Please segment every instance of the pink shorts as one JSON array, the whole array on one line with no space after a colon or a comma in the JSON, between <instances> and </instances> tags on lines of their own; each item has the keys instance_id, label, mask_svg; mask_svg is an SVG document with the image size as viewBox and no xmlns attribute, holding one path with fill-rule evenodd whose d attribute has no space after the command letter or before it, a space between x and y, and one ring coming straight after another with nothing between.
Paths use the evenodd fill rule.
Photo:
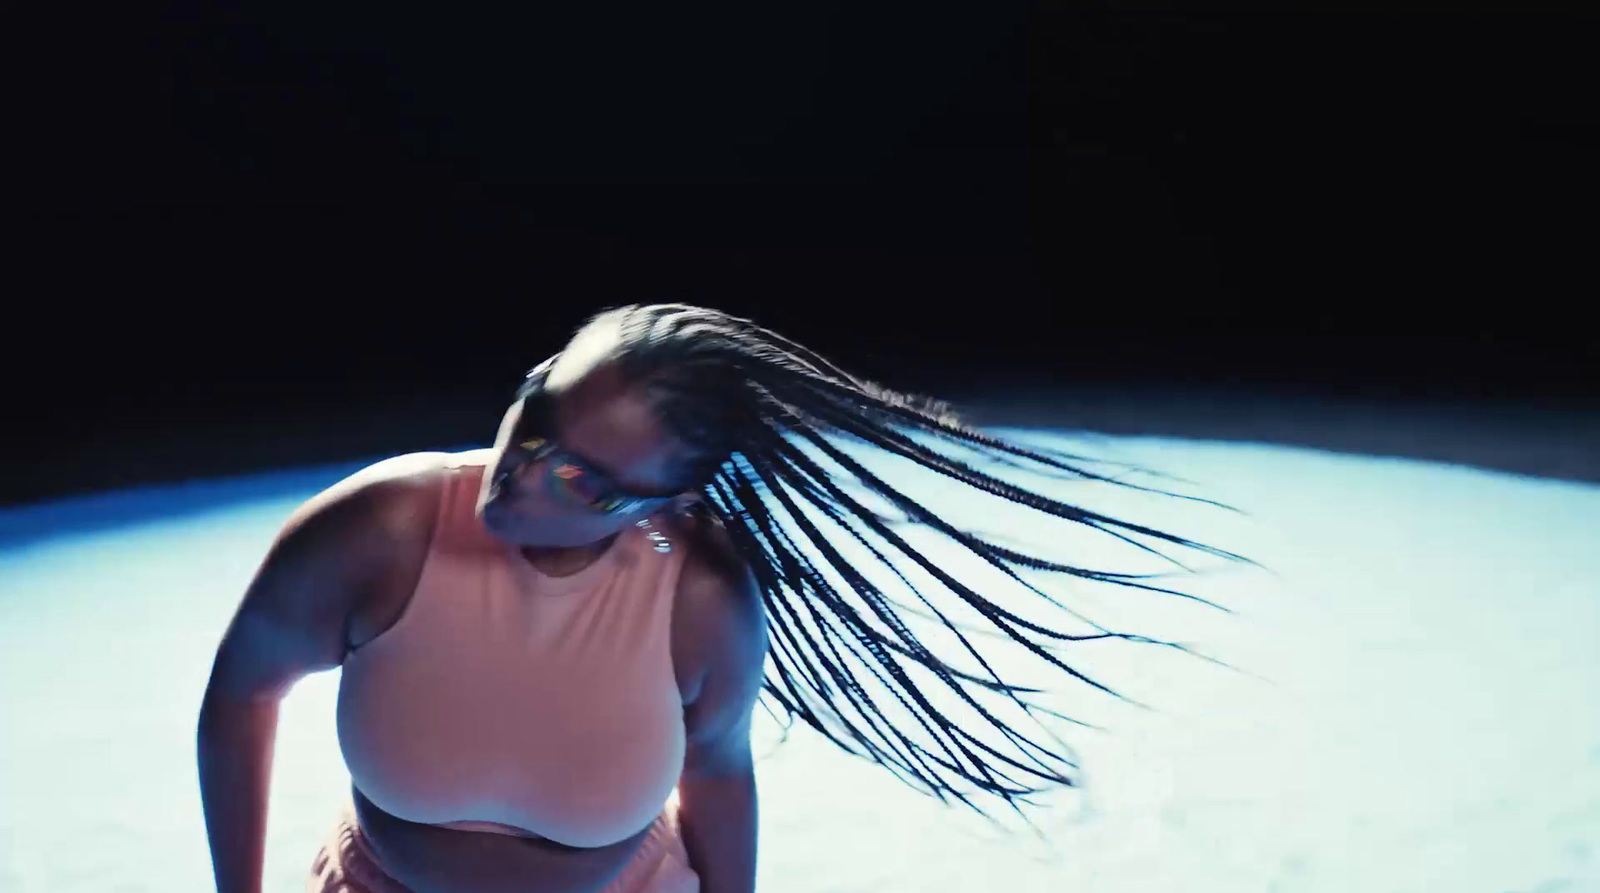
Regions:
<instances>
[{"instance_id":1,"label":"pink shorts","mask_svg":"<svg viewBox=\"0 0 1600 893\"><path fill-rule=\"evenodd\" d=\"M353 806L347 805L313 861L304 893L414 893L381 869L361 832ZM673 801L651 826L635 854L616 879L603 889L603 893L699 893L699 878L690 865L677 820L677 804Z\"/></svg>"}]
</instances>

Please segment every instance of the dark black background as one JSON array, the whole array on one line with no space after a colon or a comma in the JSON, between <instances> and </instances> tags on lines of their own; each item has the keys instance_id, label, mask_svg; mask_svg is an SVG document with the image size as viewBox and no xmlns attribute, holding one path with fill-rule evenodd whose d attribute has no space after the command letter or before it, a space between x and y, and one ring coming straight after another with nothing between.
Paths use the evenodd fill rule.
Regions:
<instances>
[{"instance_id":1,"label":"dark black background","mask_svg":"<svg viewBox=\"0 0 1600 893\"><path fill-rule=\"evenodd\" d=\"M1595 407L1594 267L1600 14L1435 11L1045 2L942 2L432 5L252 1L229 4L162 3L36 11L26 27L11 128L17 197L7 315L5 503L120 484L487 440L520 373L553 351L581 318L608 304L679 299L749 316L888 384L961 396L1043 387L1287 386L1304 393Z\"/></svg>"}]
</instances>

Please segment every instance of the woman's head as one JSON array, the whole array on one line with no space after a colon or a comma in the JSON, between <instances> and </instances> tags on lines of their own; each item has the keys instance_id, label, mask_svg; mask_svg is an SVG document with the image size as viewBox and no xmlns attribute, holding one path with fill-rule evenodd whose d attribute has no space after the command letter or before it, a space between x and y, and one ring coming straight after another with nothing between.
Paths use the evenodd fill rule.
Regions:
<instances>
[{"instance_id":1,"label":"woman's head","mask_svg":"<svg viewBox=\"0 0 1600 893\"><path fill-rule=\"evenodd\" d=\"M762 390L749 375L748 352L737 349L726 337L738 319L702 308L671 304L614 308L590 317L560 352L532 370L503 418L479 498L479 513L494 534L522 545L565 546L593 543L640 519L661 511L679 511L701 498L701 489L762 420Z\"/></svg>"},{"instance_id":2,"label":"woman's head","mask_svg":"<svg viewBox=\"0 0 1600 893\"><path fill-rule=\"evenodd\" d=\"M488 529L505 540L528 546L574 546L597 542L643 517L681 510L698 497L686 470L694 453L663 424L642 384L629 378L614 356L584 349L593 339L576 338L569 348L536 369L503 417L479 496L478 510Z\"/></svg>"}]
</instances>

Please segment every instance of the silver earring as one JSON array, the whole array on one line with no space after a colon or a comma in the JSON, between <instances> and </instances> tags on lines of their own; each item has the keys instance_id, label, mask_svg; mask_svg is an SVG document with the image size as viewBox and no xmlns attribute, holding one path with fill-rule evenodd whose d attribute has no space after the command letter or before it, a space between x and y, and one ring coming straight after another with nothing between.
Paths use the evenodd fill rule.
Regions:
<instances>
[{"instance_id":1,"label":"silver earring","mask_svg":"<svg viewBox=\"0 0 1600 893\"><path fill-rule=\"evenodd\" d=\"M661 533L653 528L648 518L643 518L636 522L636 526L642 529L653 544L654 550L659 553L669 553L672 547L669 540Z\"/></svg>"}]
</instances>

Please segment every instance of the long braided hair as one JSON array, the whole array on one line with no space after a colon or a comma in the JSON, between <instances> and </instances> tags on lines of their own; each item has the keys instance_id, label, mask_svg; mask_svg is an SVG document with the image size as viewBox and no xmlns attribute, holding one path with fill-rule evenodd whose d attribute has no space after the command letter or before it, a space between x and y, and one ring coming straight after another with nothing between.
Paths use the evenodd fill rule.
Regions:
<instances>
[{"instance_id":1,"label":"long braided hair","mask_svg":"<svg viewBox=\"0 0 1600 893\"><path fill-rule=\"evenodd\" d=\"M1061 643L1120 638L1188 650L1185 646L1109 630L1082 617L1024 578L1019 570L1043 571L1203 600L1139 581L1162 575L1101 572L1010 549L979 533L957 527L853 457L844 444L854 442L906 459L974 489L1099 530L1170 561L1174 560L1118 531L1135 533L1260 567L1242 556L1057 501L994 477L950 450L966 450L974 459L1079 479L1099 481L1232 509L1219 503L1131 484L1081 468L1082 456L1001 440L965 424L945 401L890 390L852 375L808 349L746 319L690 304L612 306L588 318L573 338L607 338L626 379L642 383L665 424L694 454L686 475L705 497L700 508L720 522L759 583L768 621L769 649L761 703L786 729L798 718L843 749L884 766L909 785L948 803L952 797L988 818L962 785L998 796L1013 808L1052 786L1076 786L1077 763L1068 746L1038 723L1056 745L1054 750L1012 728L974 695L990 691L1037 721L1041 715L1077 722L1025 698L1041 690L1007 684L962 631L1002 636L1093 688L1123 697L1060 659ZM1072 635L1029 621L968 587L899 532L910 524L941 532L991 567L1089 624L1093 631ZM823 532L826 520L890 571L922 604L921 609L892 598ZM931 620L953 634L983 673L962 671L934 653L905 622L908 614ZM948 716L911 675L913 670L936 681L1010 745L994 747ZM930 598L890 557L895 553L930 575L994 628L973 630L950 619L952 605ZM884 693L909 714L924 740L884 716ZM530 372L520 394L541 386L556 356Z\"/></svg>"}]
</instances>

